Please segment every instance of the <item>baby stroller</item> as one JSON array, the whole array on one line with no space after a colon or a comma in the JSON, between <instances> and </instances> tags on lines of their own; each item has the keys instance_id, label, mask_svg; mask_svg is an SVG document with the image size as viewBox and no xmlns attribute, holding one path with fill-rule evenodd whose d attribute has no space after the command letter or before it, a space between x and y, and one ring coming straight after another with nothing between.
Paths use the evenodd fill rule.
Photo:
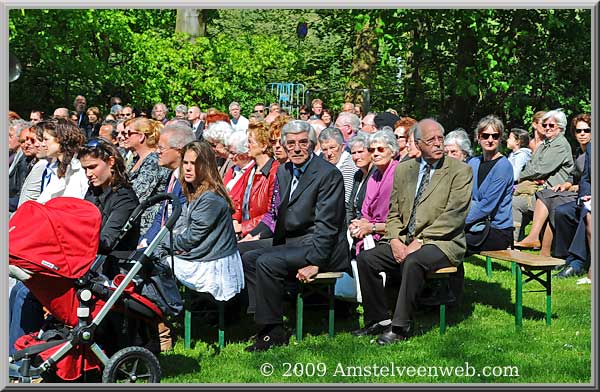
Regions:
<instances>
[{"instance_id":1,"label":"baby stroller","mask_svg":"<svg viewBox=\"0 0 600 392\"><path fill-rule=\"evenodd\" d=\"M123 238L145 209L164 200L170 200L174 210L149 247L125 254L126 275L120 273L110 282L101 272L106 256L97 255L101 218L98 208L88 201L66 197L53 199L43 205L33 201L24 203L11 218L9 224L9 270L11 275L22 281L31 292L51 314L52 323L37 334L24 335L15 342L16 351L9 359L10 372L18 374L18 381L26 384L36 377L59 381L86 380L86 375L102 373L102 382L160 382L161 370L157 357L144 344L152 341L152 336L141 336L139 327L135 332L136 340L123 343L124 338L107 327L115 316L123 322L123 331L132 338L131 325L155 325L167 315L177 315L182 305L174 278L168 269L154 263L152 255L165 236L172 230L181 212L179 200L171 194L159 194L144 201L135 209L120 232L119 240ZM170 273L161 275L156 270ZM115 345L118 340L121 346Z\"/></svg>"}]
</instances>

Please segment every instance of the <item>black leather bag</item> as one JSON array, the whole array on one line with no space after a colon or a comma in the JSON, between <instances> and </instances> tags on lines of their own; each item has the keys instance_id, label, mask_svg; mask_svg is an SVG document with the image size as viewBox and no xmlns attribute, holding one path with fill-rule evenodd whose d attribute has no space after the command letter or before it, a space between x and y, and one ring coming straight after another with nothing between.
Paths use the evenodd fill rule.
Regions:
<instances>
[{"instance_id":1,"label":"black leather bag","mask_svg":"<svg viewBox=\"0 0 600 392\"><path fill-rule=\"evenodd\" d=\"M474 247L478 247L482 245L486 240L489 234L491 227L491 216L488 216L483 219L472 223L466 226L465 231L475 236L479 236L479 240L475 243L469 243L469 246Z\"/></svg>"}]
</instances>

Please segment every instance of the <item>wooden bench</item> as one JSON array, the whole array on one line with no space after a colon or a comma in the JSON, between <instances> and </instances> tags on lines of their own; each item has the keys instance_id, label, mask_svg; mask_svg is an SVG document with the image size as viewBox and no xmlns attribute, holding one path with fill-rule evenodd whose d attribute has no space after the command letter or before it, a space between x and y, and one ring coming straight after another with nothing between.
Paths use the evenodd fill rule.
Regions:
<instances>
[{"instance_id":1,"label":"wooden bench","mask_svg":"<svg viewBox=\"0 0 600 392\"><path fill-rule=\"evenodd\" d=\"M450 266L431 272L426 275L426 279L443 279L448 280L450 274L457 272L457 267ZM446 303L440 303L439 308L440 335L444 335L446 328Z\"/></svg>"},{"instance_id":2,"label":"wooden bench","mask_svg":"<svg viewBox=\"0 0 600 392\"><path fill-rule=\"evenodd\" d=\"M191 345L191 327L192 313L196 313L205 314L209 312L205 310L197 312L191 310L191 299L196 292L188 287L184 287L184 349L190 349ZM223 349L225 345L225 333L224 335L225 323L224 317L225 311L225 301L217 301L218 323L218 345L219 349Z\"/></svg>"},{"instance_id":3,"label":"wooden bench","mask_svg":"<svg viewBox=\"0 0 600 392\"><path fill-rule=\"evenodd\" d=\"M328 332L330 337L334 337L334 325L335 313L334 309L335 295L335 286L337 279L342 277L342 272L324 272L322 273L318 273L311 282L305 283L300 282L297 294L296 305L296 338L298 342L302 341L303 335L303 320L304 298L304 294L309 291L321 293L328 299Z\"/></svg>"},{"instance_id":4,"label":"wooden bench","mask_svg":"<svg viewBox=\"0 0 600 392\"><path fill-rule=\"evenodd\" d=\"M486 257L486 268L488 272L488 277L491 277L491 258L499 260L512 262L512 270L515 277L516 296L515 297L515 324L518 330L522 327L522 304L523 284L534 280L538 282L545 288L546 294L546 325L551 326L551 272L554 267L564 265L565 261L557 258L542 256L535 254L513 250L502 250L498 251L483 251L478 254ZM523 274L528 278L523 281Z\"/></svg>"}]
</instances>

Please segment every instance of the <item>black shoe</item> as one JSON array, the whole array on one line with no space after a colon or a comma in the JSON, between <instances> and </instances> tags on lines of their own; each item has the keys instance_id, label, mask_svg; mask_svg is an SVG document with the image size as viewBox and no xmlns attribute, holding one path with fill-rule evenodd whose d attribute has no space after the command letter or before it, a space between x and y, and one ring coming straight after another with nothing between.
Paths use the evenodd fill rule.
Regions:
<instances>
[{"instance_id":1,"label":"black shoe","mask_svg":"<svg viewBox=\"0 0 600 392\"><path fill-rule=\"evenodd\" d=\"M567 267L557 274L554 275L554 277L559 278L566 278L578 276L581 276L585 273L576 269L571 266L567 266Z\"/></svg>"},{"instance_id":2,"label":"black shoe","mask_svg":"<svg viewBox=\"0 0 600 392\"><path fill-rule=\"evenodd\" d=\"M291 335L288 331L285 330L283 326L279 325L269 331L265 333L259 333L254 343L243 350L249 352L256 352L265 351L275 346L280 346L289 344L289 339Z\"/></svg>"},{"instance_id":3,"label":"black shoe","mask_svg":"<svg viewBox=\"0 0 600 392\"><path fill-rule=\"evenodd\" d=\"M391 325L384 326L380 324L377 322L375 322L363 328L352 331L351 332L352 335L355 336L378 335L386 331L386 330Z\"/></svg>"},{"instance_id":4,"label":"black shoe","mask_svg":"<svg viewBox=\"0 0 600 392\"><path fill-rule=\"evenodd\" d=\"M410 335L410 327L398 327L388 326L388 329L377 338L377 343L380 345L386 345L395 343L401 341L407 340Z\"/></svg>"}]
</instances>

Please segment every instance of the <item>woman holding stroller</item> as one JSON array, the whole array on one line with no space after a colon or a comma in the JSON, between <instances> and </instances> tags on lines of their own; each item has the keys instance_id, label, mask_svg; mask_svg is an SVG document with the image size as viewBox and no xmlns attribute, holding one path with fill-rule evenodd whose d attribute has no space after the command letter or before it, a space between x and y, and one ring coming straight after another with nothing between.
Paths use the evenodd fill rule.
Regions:
<instances>
[{"instance_id":1,"label":"woman holding stroller","mask_svg":"<svg viewBox=\"0 0 600 392\"><path fill-rule=\"evenodd\" d=\"M219 174L213 149L207 142L194 141L181 148L182 159L179 179L188 202L175 226L172 246L174 253L174 272L179 281L192 290L209 293L218 301L227 301L240 292L244 285L242 261L236 245L236 237L231 216L233 209L233 204ZM168 237L162 247L164 252L169 248L169 241Z\"/></svg>"}]
</instances>

